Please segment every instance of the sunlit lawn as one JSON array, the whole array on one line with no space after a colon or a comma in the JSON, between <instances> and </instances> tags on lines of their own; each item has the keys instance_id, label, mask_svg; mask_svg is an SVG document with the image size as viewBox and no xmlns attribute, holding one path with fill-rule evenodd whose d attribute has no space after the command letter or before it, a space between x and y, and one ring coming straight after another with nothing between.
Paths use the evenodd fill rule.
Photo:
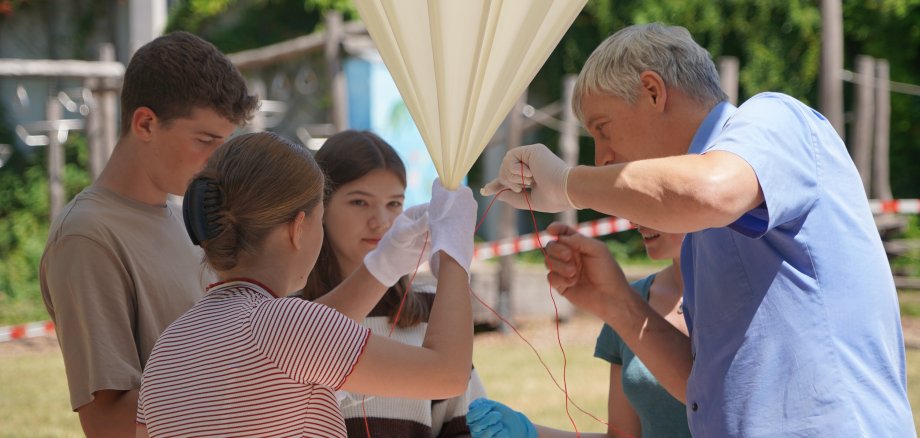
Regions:
<instances>
[{"instance_id":1,"label":"sunlit lawn","mask_svg":"<svg viewBox=\"0 0 920 438\"><path fill-rule=\"evenodd\" d=\"M81 437L77 416L70 411L62 360L59 351L53 348L43 348L36 352L20 352L13 354L0 354L0 437ZM566 412L562 392L555 388L531 349L513 333L505 336L495 333L477 334L474 362L491 396L521 411L539 423L572 431ZM584 409L602 419L606 419L606 393L608 386L608 369L605 363L592 357L594 337L599 326L586 318L578 318L575 323L563 324L562 336L568 359L567 375L570 397ZM527 324L523 330L526 337L532 341L562 384L562 362L552 324ZM917 408L920 404L920 350L910 350L907 357L909 392L917 423ZM569 406L580 432L603 431L606 427Z\"/></svg>"}]
</instances>

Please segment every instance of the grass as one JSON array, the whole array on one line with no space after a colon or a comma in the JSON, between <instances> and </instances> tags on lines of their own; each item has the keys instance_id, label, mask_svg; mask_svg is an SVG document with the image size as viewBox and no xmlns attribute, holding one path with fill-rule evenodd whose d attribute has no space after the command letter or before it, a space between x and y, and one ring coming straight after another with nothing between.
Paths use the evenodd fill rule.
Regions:
<instances>
[{"instance_id":1,"label":"grass","mask_svg":"<svg viewBox=\"0 0 920 438\"><path fill-rule=\"evenodd\" d=\"M40 352L21 351L0 356L0 416L0 437L83 437L77 415L71 411L62 357L58 349L42 347Z\"/></svg>"},{"instance_id":2,"label":"grass","mask_svg":"<svg viewBox=\"0 0 920 438\"><path fill-rule=\"evenodd\" d=\"M82 437L77 417L70 409L62 359L53 339L47 339L41 348L23 348L13 352L0 351L0 437ZM529 347L514 334L483 333L476 336L474 361L491 398L504 402L541 424L566 430L573 430L566 415L563 395L553 384ZM561 337L568 359L567 376L570 398L587 411L602 419L606 419L606 402L609 369L605 363L593 357L593 342L600 324L585 318L576 318L562 326ZM547 323L520 325L525 337L533 343L561 383L562 359L556 341L555 329ZM916 427L920 429L920 350L909 350L907 356L908 390ZM580 432L602 432L606 427L569 406Z\"/></svg>"}]
</instances>

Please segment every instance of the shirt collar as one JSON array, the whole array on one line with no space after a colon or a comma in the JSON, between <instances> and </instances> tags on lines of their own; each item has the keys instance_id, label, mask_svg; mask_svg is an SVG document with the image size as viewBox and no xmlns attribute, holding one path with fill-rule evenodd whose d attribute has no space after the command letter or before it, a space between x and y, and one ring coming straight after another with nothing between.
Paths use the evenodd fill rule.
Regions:
<instances>
[{"instance_id":1,"label":"shirt collar","mask_svg":"<svg viewBox=\"0 0 920 438\"><path fill-rule=\"evenodd\" d=\"M706 146L710 144L713 139L720 134L726 122L734 113L737 109L735 106L728 102L723 101L716 105L709 113L703 121L694 136L689 148L688 153L695 154L699 154L703 152Z\"/></svg>"}]
</instances>

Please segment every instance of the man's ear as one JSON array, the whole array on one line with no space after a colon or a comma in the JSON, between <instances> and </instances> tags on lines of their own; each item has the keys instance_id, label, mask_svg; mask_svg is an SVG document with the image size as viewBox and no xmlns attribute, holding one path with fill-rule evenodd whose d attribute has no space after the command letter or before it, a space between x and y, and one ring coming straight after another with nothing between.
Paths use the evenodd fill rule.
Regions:
<instances>
[{"instance_id":1,"label":"man's ear","mask_svg":"<svg viewBox=\"0 0 920 438\"><path fill-rule=\"evenodd\" d=\"M152 135L153 129L159 122L156 114L148 107L140 106L133 112L130 129L133 135L139 139L145 141L149 140Z\"/></svg>"},{"instance_id":2,"label":"man's ear","mask_svg":"<svg viewBox=\"0 0 920 438\"><path fill-rule=\"evenodd\" d=\"M303 244L302 240L304 232L304 224L307 219L305 211L299 211L294 219L289 222L288 227L290 240L295 249L299 250Z\"/></svg>"},{"instance_id":3,"label":"man's ear","mask_svg":"<svg viewBox=\"0 0 920 438\"><path fill-rule=\"evenodd\" d=\"M651 71L645 71L640 74L640 85L641 87L640 98L652 105L656 112L663 112L665 108L667 100L667 90L666 85L663 79L657 72Z\"/></svg>"}]
</instances>

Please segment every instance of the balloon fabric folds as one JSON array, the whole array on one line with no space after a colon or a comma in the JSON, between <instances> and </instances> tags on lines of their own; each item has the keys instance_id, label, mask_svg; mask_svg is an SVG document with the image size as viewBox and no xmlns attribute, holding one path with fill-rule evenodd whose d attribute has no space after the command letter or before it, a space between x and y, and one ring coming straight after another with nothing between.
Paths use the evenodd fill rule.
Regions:
<instances>
[{"instance_id":1,"label":"balloon fabric folds","mask_svg":"<svg viewBox=\"0 0 920 438\"><path fill-rule=\"evenodd\" d=\"M585 0L356 0L357 8L419 130L444 186L449 189L457 188L524 89L531 81L583 7Z\"/></svg>"}]
</instances>

